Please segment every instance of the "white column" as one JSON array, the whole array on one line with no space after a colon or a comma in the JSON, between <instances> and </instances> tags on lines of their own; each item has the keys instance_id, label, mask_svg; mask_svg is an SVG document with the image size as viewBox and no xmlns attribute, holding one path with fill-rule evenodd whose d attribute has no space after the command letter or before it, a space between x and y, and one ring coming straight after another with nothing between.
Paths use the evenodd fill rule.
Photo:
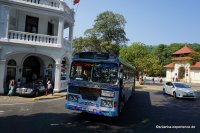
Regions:
<instances>
[{"instance_id":1,"label":"white column","mask_svg":"<svg viewBox=\"0 0 200 133\"><path fill-rule=\"evenodd\" d=\"M0 38L8 38L8 34L9 20L9 16L10 14L9 13L10 11L8 6L2 5L0 3Z\"/></svg>"},{"instance_id":2,"label":"white column","mask_svg":"<svg viewBox=\"0 0 200 133\"><path fill-rule=\"evenodd\" d=\"M62 45L63 34L64 28L64 18L63 17L59 17L58 31L58 44L61 44Z\"/></svg>"},{"instance_id":3,"label":"white column","mask_svg":"<svg viewBox=\"0 0 200 133\"><path fill-rule=\"evenodd\" d=\"M71 47L70 48L72 49L73 36L73 33L74 25L73 25L69 27L69 39Z\"/></svg>"},{"instance_id":4,"label":"white column","mask_svg":"<svg viewBox=\"0 0 200 133\"><path fill-rule=\"evenodd\" d=\"M5 75L5 70L6 64L6 60L0 60L0 94L3 94L4 92L4 85L5 77L4 79Z\"/></svg>"},{"instance_id":5,"label":"white column","mask_svg":"<svg viewBox=\"0 0 200 133\"><path fill-rule=\"evenodd\" d=\"M55 72L55 80L54 87L54 91L57 92L61 91L61 64L56 64L55 67L56 65Z\"/></svg>"},{"instance_id":6,"label":"white column","mask_svg":"<svg viewBox=\"0 0 200 133\"><path fill-rule=\"evenodd\" d=\"M69 27L69 41L71 41L72 43L73 39L73 32L74 26L73 25Z\"/></svg>"}]
</instances>

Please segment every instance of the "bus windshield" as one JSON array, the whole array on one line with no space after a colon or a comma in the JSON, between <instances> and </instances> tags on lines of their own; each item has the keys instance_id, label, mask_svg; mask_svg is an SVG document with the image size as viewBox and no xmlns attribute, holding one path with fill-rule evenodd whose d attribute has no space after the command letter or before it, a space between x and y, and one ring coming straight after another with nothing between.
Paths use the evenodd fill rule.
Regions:
<instances>
[{"instance_id":1,"label":"bus windshield","mask_svg":"<svg viewBox=\"0 0 200 133\"><path fill-rule=\"evenodd\" d=\"M115 84L117 82L118 70L118 65L115 63L107 63L97 62L99 63L84 62L74 61L72 64L70 75L70 78L76 80L80 80L96 82L101 83L108 83Z\"/></svg>"}]
</instances>

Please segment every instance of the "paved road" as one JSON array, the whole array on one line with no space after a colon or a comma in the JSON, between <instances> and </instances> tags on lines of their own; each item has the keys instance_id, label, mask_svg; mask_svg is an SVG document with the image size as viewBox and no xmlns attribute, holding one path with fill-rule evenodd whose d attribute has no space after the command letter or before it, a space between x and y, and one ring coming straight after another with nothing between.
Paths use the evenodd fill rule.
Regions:
<instances>
[{"instance_id":1,"label":"paved road","mask_svg":"<svg viewBox=\"0 0 200 133\"><path fill-rule=\"evenodd\" d=\"M153 89L152 85L152 89L143 89L139 87L136 92L130 100L126 106L124 111L121 116L117 119L113 119L105 117L92 115L70 111L64 109L64 98L55 100L40 102L18 105L8 105L0 106L0 132L5 133L63 133L78 132L83 133L98 132L103 133L107 132L112 133L117 133L152 132L152 133L157 132L157 133L164 132L190 132L188 133L196 132L194 133L200 132L200 99L195 100L175 99L172 97L167 95L163 95L161 90L157 89ZM177 129L173 128L172 130L172 126L176 126ZM190 128L195 125L195 128Z\"/></svg>"}]
</instances>

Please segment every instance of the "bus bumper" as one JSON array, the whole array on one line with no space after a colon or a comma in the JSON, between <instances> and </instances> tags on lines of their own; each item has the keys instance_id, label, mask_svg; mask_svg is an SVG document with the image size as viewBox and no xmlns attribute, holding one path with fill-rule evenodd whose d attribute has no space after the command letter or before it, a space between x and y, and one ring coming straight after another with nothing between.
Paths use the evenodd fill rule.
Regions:
<instances>
[{"instance_id":1,"label":"bus bumper","mask_svg":"<svg viewBox=\"0 0 200 133\"><path fill-rule=\"evenodd\" d=\"M81 112L85 112L93 114L106 116L110 117L114 117L118 116L117 109L113 108L98 107L94 106L88 106L76 103L76 104L73 102L66 102L65 104L65 108L67 109L79 111Z\"/></svg>"}]
</instances>

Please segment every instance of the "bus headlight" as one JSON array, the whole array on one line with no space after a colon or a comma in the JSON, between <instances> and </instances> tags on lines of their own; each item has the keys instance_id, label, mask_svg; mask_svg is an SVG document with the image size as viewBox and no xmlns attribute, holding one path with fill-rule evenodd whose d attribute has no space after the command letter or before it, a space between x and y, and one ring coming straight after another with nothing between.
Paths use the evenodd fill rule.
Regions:
<instances>
[{"instance_id":1,"label":"bus headlight","mask_svg":"<svg viewBox=\"0 0 200 133\"><path fill-rule=\"evenodd\" d=\"M68 94L68 98L67 96L68 100L69 101L74 102L78 102L78 97L79 96L75 95Z\"/></svg>"},{"instance_id":2,"label":"bus headlight","mask_svg":"<svg viewBox=\"0 0 200 133\"><path fill-rule=\"evenodd\" d=\"M102 90L101 92L101 96L103 96L113 98L114 97L114 93L115 92L111 91Z\"/></svg>"},{"instance_id":3,"label":"bus headlight","mask_svg":"<svg viewBox=\"0 0 200 133\"><path fill-rule=\"evenodd\" d=\"M113 106L113 101L110 100L106 100L102 99L101 102L101 106L103 107L107 107L112 108Z\"/></svg>"}]
</instances>

